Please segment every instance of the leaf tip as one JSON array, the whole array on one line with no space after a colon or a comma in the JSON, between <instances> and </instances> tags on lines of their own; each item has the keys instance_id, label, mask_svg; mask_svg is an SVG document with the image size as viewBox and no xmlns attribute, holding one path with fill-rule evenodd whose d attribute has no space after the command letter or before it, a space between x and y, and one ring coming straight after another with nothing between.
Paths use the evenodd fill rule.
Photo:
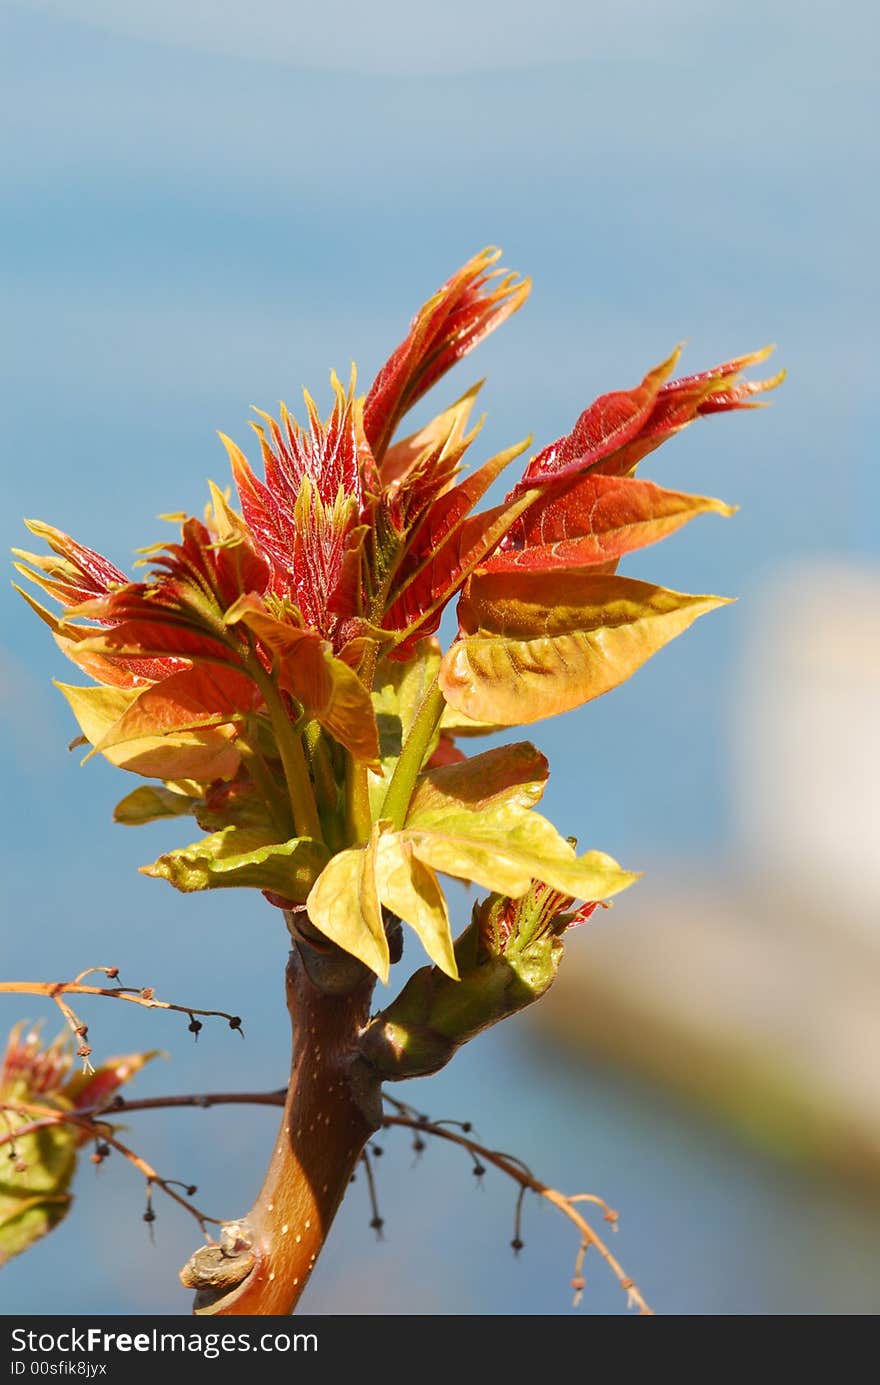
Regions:
<instances>
[{"instance_id":1,"label":"leaf tip","mask_svg":"<svg viewBox=\"0 0 880 1385\"><path fill-rule=\"evenodd\" d=\"M438 964L441 970L454 981L461 981L461 975L453 952L448 959L438 960Z\"/></svg>"}]
</instances>

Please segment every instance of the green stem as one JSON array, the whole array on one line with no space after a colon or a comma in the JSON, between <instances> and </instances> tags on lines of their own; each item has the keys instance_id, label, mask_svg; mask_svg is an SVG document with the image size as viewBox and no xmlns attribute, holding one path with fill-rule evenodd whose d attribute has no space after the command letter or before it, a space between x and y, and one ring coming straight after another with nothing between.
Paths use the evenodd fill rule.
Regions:
<instances>
[{"instance_id":1,"label":"green stem","mask_svg":"<svg viewBox=\"0 0 880 1385\"><path fill-rule=\"evenodd\" d=\"M273 681L255 658L249 667L249 671L260 690L270 717L274 736L281 759L293 813L297 835L312 838L319 841L323 840L320 822L301 740L289 719Z\"/></svg>"},{"instance_id":2,"label":"green stem","mask_svg":"<svg viewBox=\"0 0 880 1385\"><path fill-rule=\"evenodd\" d=\"M257 746L255 733L252 739L247 739L243 736L239 737L237 744L247 771L264 798L273 820L278 828L286 834L291 834L294 830L291 808L269 770L262 755Z\"/></svg>"},{"instance_id":3,"label":"green stem","mask_svg":"<svg viewBox=\"0 0 880 1385\"><path fill-rule=\"evenodd\" d=\"M348 832L352 844L362 844L369 840L372 829L372 817L370 808L366 767L356 761L349 754L346 765L346 789Z\"/></svg>"},{"instance_id":4,"label":"green stem","mask_svg":"<svg viewBox=\"0 0 880 1385\"><path fill-rule=\"evenodd\" d=\"M335 777L329 757L321 726L317 721L309 720L303 730L303 739L311 768L320 808L334 809L338 790Z\"/></svg>"},{"instance_id":5,"label":"green stem","mask_svg":"<svg viewBox=\"0 0 880 1385\"><path fill-rule=\"evenodd\" d=\"M383 804L381 816L391 820L395 830L401 830L404 824L417 777L421 769L427 750L440 722L445 704L445 700L436 677L424 697L396 765Z\"/></svg>"},{"instance_id":6,"label":"green stem","mask_svg":"<svg viewBox=\"0 0 880 1385\"><path fill-rule=\"evenodd\" d=\"M303 739L314 783L317 803L325 839L332 851L340 850L344 844L342 838L343 828L339 811L339 790L325 734L319 723L311 719L304 727Z\"/></svg>"},{"instance_id":7,"label":"green stem","mask_svg":"<svg viewBox=\"0 0 880 1385\"><path fill-rule=\"evenodd\" d=\"M352 845L368 842L372 829L372 816L369 797L368 772L366 765L357 762L350 753L346 757L346 811L348 832ZM378 653L376 646L372 646L365 655L358 673L368 690L372 692Z\"/></svg>"}]
</instances>

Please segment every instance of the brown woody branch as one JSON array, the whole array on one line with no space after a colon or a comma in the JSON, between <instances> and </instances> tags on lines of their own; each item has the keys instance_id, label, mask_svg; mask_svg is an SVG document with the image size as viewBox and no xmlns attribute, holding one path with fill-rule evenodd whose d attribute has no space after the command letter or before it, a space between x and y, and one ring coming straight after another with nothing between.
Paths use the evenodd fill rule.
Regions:
<instances>
[{"instance_id":1,"label":"brown woody branch","mask_svg":"<svg viewBox=\"0 0 880 1385\"><path fill-rule=\"evenodd\" d=\"M592 1246L602 1257L627 1295L629 1304L638 1308L640 1315L653 1315L653 1311L604 1241L577 1209L578 1204L589 1203L598 1207L606 1220L616 1229L618 1214L598 1195L585 1193L566 1195L544 1183L518 1157L487 1147L469 1136L467 1123L431 1120L399 1100L383 1093L385 1100L397 1114L385 1114L382 1123L385 1128L398 1127L414 1130L417 1141L426 1135L455 1144L464 1149L477 1161L493 1166L510 1178L519 1186L516 1213L514 1248L520 1249L520 1219L524 1195L528 1190L545 1199L574 1224L581 1236L572 1281L577 1307L584 1288L582 1268L585 1255ZM129 1113L144 1110L188 1108L207 1109L222 1105L284 1106L287 1095L285 1088L262 1093L242 1092L220 1092L127 1100L117 1096L109 1107L82 1110L75 1115L47 1110L44 1118L0 1138L0 1146L55 1123L69 1121L94 1131L94 1118L106 1117L108 1111ZM153 1170L113 1137L107 1136L107 1142L122 1152L153 1181L197 1218L200 1224L217 1221L201 1215L162 1180ZM373 1228L381 1231L381 1221L372 1196ZM363 1161L371 1184L372 1174L367 1161ZM20 1102L15 1109L24 1110Z\"/></svg>"},{"instance_id":2,"label":"brown woody branch","mask_svg":"<svg viewBox=\"0 0 880 1385\"><path fill-rule=\"evenodd\" d=\"M189 1017L191 1031L197 1035L202 1026L196 1016L225 1018L231 1028L243 1034L241 1017L223 1012L175 1004L157 999L152 987L140 988L118 986L110 988L82 984L85 977L97 973L103 974L109 979L116 979L120 973L118 967L93 967L82 972L71 982L0 982L0 994L21 994L41 996L50 999L57 1005L73 1035L78 1040L77 1055L83 1059L84 1069L88 1075L94 1071L90 1059L92 1050L86 1041L89 1027L82 1022L68 1003L66 997L72 995L97 995L124 1001L152 1009L159 1009L181 1013Z\"/></svg>"},{"instance_id":3,"label":"brown woody branch","mask_svg":"<svg viewBox=\"0 0 880 1385\"><path fill-rule=\"evenodd\" d=\"M292 1033L291 1073L278 1133L264 1183L253 1206L245 1216L223 1227L228 1245L197 1250L181 1271L181 1282L196 1290L195 1312L219 1316L289 1314L306 1286L367 1139L381 1126L382 1112L379 1079L358 1054L358 1039L368 1018L375 977L362 965L338 950L316 949L300 936L290 954L286 971L286 994Z\"/></svg>"}]
</instances>

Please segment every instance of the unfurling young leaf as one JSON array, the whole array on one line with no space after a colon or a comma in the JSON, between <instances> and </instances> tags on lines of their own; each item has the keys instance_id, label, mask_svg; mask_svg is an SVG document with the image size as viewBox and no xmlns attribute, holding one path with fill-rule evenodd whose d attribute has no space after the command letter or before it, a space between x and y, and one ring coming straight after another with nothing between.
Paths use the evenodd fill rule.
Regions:
<instances>
[{"instance_id":1,"label":"unfurling young leaf","mask_svg":"<svg viewBox=\"0 0 880 1385\"><path fill-rule=\"evenodd\" d=\"M461 1046L483 1030L542 998L553 982L563 954L562 937L568 927L589 917L598 905L593 900L572 912L573 899L536 882L517 900L497 894L475 904L470 924L454 944L458 975L456 981L438 967L424 967L414 973L397 997L370 1022L361 1044L363 1053L385 1078L394 1080L431 1074L446 1065Z\"/></svg>"}]
</instances>

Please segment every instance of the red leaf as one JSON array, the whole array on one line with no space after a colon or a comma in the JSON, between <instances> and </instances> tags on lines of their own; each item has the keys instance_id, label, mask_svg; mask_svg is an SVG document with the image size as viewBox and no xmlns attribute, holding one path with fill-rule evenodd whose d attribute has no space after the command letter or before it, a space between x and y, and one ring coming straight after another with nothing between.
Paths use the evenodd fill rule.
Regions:
<instances>
[{"instance_id":1,"label":"red leaf","mask_svg":"<svg viewBox=\"0 0 880 1385\"><path fill-rule=\"evenodd\" d=\"M757 352L737 358L704 372L669 382L660 390L650 415L637 438L598 464L596 471L610 475L631 475L644 457L698 417L737 409L759 407L763 401L755 401L751 397L774 388L784 379L784 370L766 380L741 381L736 378L742 369L766 359L773 348L765 348Z\"/></svg>"},{"instance_id":2,"label":"red leaf","mask_svg":"<svg viewBox=\"0 0 880 1385\"><path fill-rule=\"evenodd\" d=\"M481 427L481 420L470 433L466 433L468 419L481 384L477 384L459 400L418 432L390 447L383 458L381 469L382 501L390 513L396 530L402 534L409 532L426 511L448 490L458 472L460 461Z\"/></svg>"},{"instance_id":3,"label":"red leaf","mask_svg":"<svg viewBox=\"0 0 880 1385\"><path fill-rule=\"evenodd\" d=\"M232 668L195 666L176 673L144 690L96 747L102 751L131 740L218 725L240 718L253 710L258 698L256 686L246 675Z\"/></svg>"},{"instance_id":4,"label":"red leaf","mask_svg":"<svg viewBox=\"0 0 880 1385\"><path fill-rule=\"evenodd\" d=\"M132 658L150 660L169 655L178 659L230 663L235 657L226 645L171 618L163 619L158 612L151 617L134 616L107 630L96 630L80 641L77 654L97 654L109 659L120 659L125 668ZM62 632L68 627L62 625Z\"/></svg>"},{"instance_id":5,"label":"red leaf","mask_svg":"<svg viewBox=\"0 0 880 1385\"><path fill-rule=\"evenodd\" d=\"M79 667L99 682L112 687L130 688L163 678L185 666L183 662L174 658L144 659L108 659L99 654L81 650L81 643L99 633L94 627L80 626L68 621L63 622L14 583L15 588L41 620L50 628L61 651Z\"/></svg>"},{"instance_id":6,"label":"red leaf","mask_svg":"<svg viewBox=\"0 0 880 1385\"><path fill-rule=\"evenodd\" d=\"M400 575L404 580L397 583L398 591L404 583L407 575L419 561L447 542L456 529L507 466L526 449L531 439L526 440L496 455L435 501L410 540L409 549L402 565Z\"/></svg>"},{"instance_id":7,"label":"red leaf","mask_svg":"<svg viewBox=\"0 0 880 1385\"><path fill-rule=\"evenodd\" d=\"M429 771L445 766L462 763L467 757L456 745L451 734L446 732L441 732L437 746L426 767Z\"/></svg>"},{"instance_id":8,"label":"red leaf","mask_svg":"<svg viewBox=\"0 0 880 1385\"><path fill-rule=\"evenodd\" d=\"M263 456L266 481L258 480L237 445L221 434L228 453L245 520L259 548L272 563L271 591L294 602L307 624L338 645L339 624L363 613L363 543L380 481L364 434L359 401L344 391L334 375L335 405L326 423L321 422L312 399L306 394L309 430L302 430L282 404L282 424L261 413L265 426L255 425Z\"/></svg>"},{"instance_id":9,"label":"red leaf","mask_svg":"<svg viewBox=\"0 0 880 1385\"><path fill-rule=\"evenodd\" d=\"M392 600L383 621L384 629L407 631L407 638L389 656L395 659L411 657L412 643L437 629L445 606L466 580L469 574L494 550L517 517L515 506L505 503L461 522L447 533L446 539Z\"/></svg>"},{"instance_id":10,"label":"red leaf","mask_svg":"<svg viewBox=\"0 0 880 1385\"><path fill-rule=\"evenodd\" d=\"M601 396L581 414L571 432L542 450L530 461L513 494L551 479L573 476L598 462L636 436L648 418L661 387L673 370L681 352L677 348L668 359L649 372L638 387Z\"/></svg>"},{"instance_id":11,"label":"red leaf","mask_svg":"<svg viewBox=\"0 0 880 1385\"><path fill-rule=\"evenodd\" d=\"M292 507L303 481L310 479L325 505L332 505L340 489L362 501L364 494L364 482L374 481L375 467L365 434L359 404L354 395L355 381L354 373L347 393L335 374L331 374L331 381L334 392L334 405L326 421L321 420L314 401L306 390L304 396L309 422L308 429L301 428L284 404L280 404L281 424L261 410L256 410L268 429L271 441L261 425L252 425L260 440L268 489L288 508Z\"/></svg>"},{"instance_id":12,"label":"red leaf","mask_svg":"<svg viewBox=\"0 0 880 1385\"><path fill-rule=\"evenodd\" d=\"M375 456L380 462L402 416L447 371L524 302L530 290L530 282L492 268L501 252L491 247L471 259L441 287L413 318L409 333L380 370L368 394L364 414L365 433Z\"/></svg>"},{"instance_id":13,"label":"red leaf","mask_svg":"<svg viewBox=\"0 0 880 1385\"><path fill-rule=\"evenodd\" d=\"M397 573L397 581L390 595L383 624L389 630L411 629L410 636L391 657L398 659L410 656L413 641L435 631L442 616L442 609L460 587L470 571L493 551L516 518L516 511L507 503L468 519L469 512L503 470L529 444L527 440L494 457L435 502L416 531Z\"/></svg>"},{"instance_id":14,"label":"red leaf","mask_svg":"<svg viewBox=\"0 0 880 1385\"><path fill-rule=\"evenodd\" d=\"M108 591L127 582L127 577L103 556L77 542L67 534L41 521L25 520L27 528L38 537L43 539L62 562L55 565L49 557L37 558L29 554L23 555L28 561L36 563L47 577L54 578L59 591L57 598L68 606ZM51 591L48 581L40 584Z\"/></svg>"},{"instance_id":15,"label":"red leaf","mask_svg":"<svg viewBox=\"0 0 880 1385\"><path fill-rule=\"evenodd\" d=\"M587 566L615 562L624 554L660 541L699 513L711 510L727 515L734 511L723 502L673 491L639 479L608 476L591 472L562 488L548 488L508 531L498 552L481 565L481 571L495 572Z\"/></svg>"},{"instance_id":16,"label":"red leaf","mask_svg":"<svg viewBox=\"0 0 880 1385\"><path fill-rule=\"evenodd\" d=\"M231 439L221 433L220 437L227 451L244 518L260 550L271 559L274 567L283 574L286 570L295 537L292 506L286 507L270 488L256 477L243 453Z\"/></svg>"},{"instance_id":17,"label":"red leaf","mask_svg":"<svg viewBox=\"0 0 880 1385\"><path fill-rule=\"evenodd\" d=\"M119 1088L128 1082L152 1059L160 1054L155 1050L147 1052L130 1054L109 1059L90 1075L76 1074L63 1089L63 1094L72 1101L75 1109L100 1108L106 1106ZM78 1142L85 1143L89 1136L83 1131Z\"/></svg>"},{"instance_id":18,"label":"red leaf","mask_svg":"<svg viewBox=\"0 0 880 1385\"><path fill-rule=\"evenodd\" d=\"M512 495L550 481L560 481L593 469L607 475L630 475L643 457L701 414L755 406L750 397L775 387L782 380L784 373L763 381L738 381L738 374L747 366L765 359L772 347L725 363L705 372L665 383L679 356L678 350L666 361L649 373L636 389L602 396L581 415L571 433L551 444L531 460Z\"/></svg>"}]
</instances>

